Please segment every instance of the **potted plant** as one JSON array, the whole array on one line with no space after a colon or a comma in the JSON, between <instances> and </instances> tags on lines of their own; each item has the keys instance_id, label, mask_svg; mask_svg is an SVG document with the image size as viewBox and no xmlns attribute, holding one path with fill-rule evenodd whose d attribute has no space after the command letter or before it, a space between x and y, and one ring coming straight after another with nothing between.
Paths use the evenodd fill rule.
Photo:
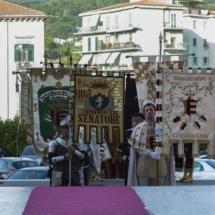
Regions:
<instances>
[{"instance_id":1,"label":"potted plant","mask_svg":"<svg viewBox=\"0 0 215 215\"><path fill-rule=\"evenodd\" d=\"M102 50L106 49L107 45L104 43L102 43L101 46Z\"/></svg>"}]
</instances>

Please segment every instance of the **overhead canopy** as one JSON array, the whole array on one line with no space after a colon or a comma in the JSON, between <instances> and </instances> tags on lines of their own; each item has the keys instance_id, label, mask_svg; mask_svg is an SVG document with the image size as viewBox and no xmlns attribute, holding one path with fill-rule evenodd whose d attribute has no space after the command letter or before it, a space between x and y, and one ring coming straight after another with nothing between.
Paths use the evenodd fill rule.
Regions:
<instances>
[{"instance_id":1,"label":"overhead canopy","mask_svg":"<svg viewBox=\"0 0 215 215\"><path fill-rule=\"evenodd\" d=\"M97 63L98 64L105 64L107 59L110 55L112 53L102 53L99 57Z\"/></svg>"},{"instance_id":2,"label":"overhead canopy","mask_svg":"<svg viewBox=\"0 0 215 215\"><path fill-rule=\"evenodd\" d=\"M116 59L120 53L121 52L115 52L111 53L111 54L107 61L105 62L108 64L113 64Z\"/></svg>"},{"instance_id":3,"label":"overhead canopy","mask_svg":"<svg viewBox=\"0 0 215 215\"><path fill-rule=\"evenodd\" d=\"M93 54L84 54L79 62L79 64L88 64L90 60L91 59Z\"/></svg>"},{"instance_id":4,"label":"overhead canopy","mask_svg":"<svg viewBox=\"0 0 215 215\"><path fill-rule=\"evenodd\" d=\"M98 20L100 16L100 14L95 14L96 15L92 15L90 18L90 24L88 25L92 26L96 26L98 22Z\"/></svg>"}]
</instances>

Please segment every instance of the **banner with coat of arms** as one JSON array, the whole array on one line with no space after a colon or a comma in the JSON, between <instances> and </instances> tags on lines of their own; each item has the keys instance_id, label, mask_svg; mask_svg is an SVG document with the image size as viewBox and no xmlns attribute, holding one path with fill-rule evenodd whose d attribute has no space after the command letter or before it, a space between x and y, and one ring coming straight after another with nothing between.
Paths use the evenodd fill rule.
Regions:
<instances>
[{"instance_id":1,"label":"banner with coat of arms","mask_svg":"<svg viewBox=\"0 0 215 215\"><path fill-rule=\"evenodd\" d=\"M113 72L108 72L107 76L103 76L101 71L97 71L95 76L91 76L90 71L86 71L84 75L80 70L76 70L75 77L75 83L74 114L74 130L73 141L77 142L79 134L79 127L82 126L85 128L84 141L86 143L90 143L91 127L96 127L97 137L97 143L100 144L102 143L102 130L108 130L108 143L123 143L124 141L123 135L124 127L124 73L120 73L116 77Z\"/></svg>"},{"instance_id":2,"label":"banner with coat of arms","mask_svg":"<svg viewBox=\"0 0 215 215\"><path fill-rule=\"evenodd\" d=\"M164 72L162 77L163 83L163 114L162 112L163 118L162 128L163 134L163 154L169 154L169 146L172 144L178 144L178 153L179 157L186 157L183 155L190 152L190 157L199 157L199 144L207 144L209 158L215 158L215 132L214 134L215 126L215 87L214 89L215 74L209 73L202 74L198 73L193 74L189 73L168 73Z\"/></svg>"},{"instance_id":3,"label":"banner with coat of arms","mask_svg":"<svg viewBox=\"0 0 215 215\"><path fill-rule=\"evenodd\" d=\"M74 93L70 92L70 85L69 72L66 68L62 68L61 71L57 71L53 68L47 68L44 70L37 68L32 68L30 71L31 80L32 104L32 115L33 127L31 128L33 136L33 141L35 144L37 150L42 152L48 145L49 140L55 137L60 133L59 129L59 125L60 121L66 117L69 113L69 99L74 98Z\"/></svg>"}]
</instances>

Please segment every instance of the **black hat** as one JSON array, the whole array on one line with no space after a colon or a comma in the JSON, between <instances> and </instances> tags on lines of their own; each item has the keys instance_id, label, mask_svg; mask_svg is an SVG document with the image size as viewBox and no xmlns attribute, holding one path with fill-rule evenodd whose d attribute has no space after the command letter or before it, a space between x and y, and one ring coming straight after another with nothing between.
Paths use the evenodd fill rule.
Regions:
<instances>
[{"instance_id":1,"label":"black hat","mask_svg":"<svg viewBox=\"0 0 215 215\"><path fill-rule=\"evenodd\" d=\"M132 122L132 118L134 117L138 117L144 120L145 120L145 118L143 114L139 112L136 112L132 113L129 117L129 122Z\"/></svg>"}]
</instances>

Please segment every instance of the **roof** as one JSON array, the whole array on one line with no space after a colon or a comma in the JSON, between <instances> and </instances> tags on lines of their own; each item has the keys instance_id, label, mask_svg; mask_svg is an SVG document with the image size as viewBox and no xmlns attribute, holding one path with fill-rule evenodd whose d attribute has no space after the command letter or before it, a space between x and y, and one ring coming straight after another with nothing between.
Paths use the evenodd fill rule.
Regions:
<instances>
[{"instance_id":1,"label":"roof","mask_svg":"<svg viewBox=\"0 0 215 215\"><path fill-rule=\"evenodd\" d=\"M162 6L177 7L175 8L180 7L180 8L183 7L175 4L169 4L156 1L152 0L140 0L142 1L132 2L124 3L110 6L103 8L102 8L95 10L86 12L84 13L92 12L96 12L108 10L114 9L118 9L126 7L143 6Z\"/></svg>"},{"instance_id":2,"label":"roof","mask_svg":"<svg viewBox=\"0 0 215 215\"><path fill-rule=\"evenodd\" d=\"M45 13L32 9L21 6L8 2L6 2L2 0L0 0L0 16L9 15L13 16L13 17L17 15L18 16L30 16L41 17L41 16L45 18L48 17Z\"/></svg>"},{"instance_id":3,"label":"roof","mask_svg":"<svg viewBox=\"0 0 215 215\"><path fill-rule=\"evenodd\" d=\"M209 11L209 15L215 15L215 11Z\"/></svg>"}]
</instances>

